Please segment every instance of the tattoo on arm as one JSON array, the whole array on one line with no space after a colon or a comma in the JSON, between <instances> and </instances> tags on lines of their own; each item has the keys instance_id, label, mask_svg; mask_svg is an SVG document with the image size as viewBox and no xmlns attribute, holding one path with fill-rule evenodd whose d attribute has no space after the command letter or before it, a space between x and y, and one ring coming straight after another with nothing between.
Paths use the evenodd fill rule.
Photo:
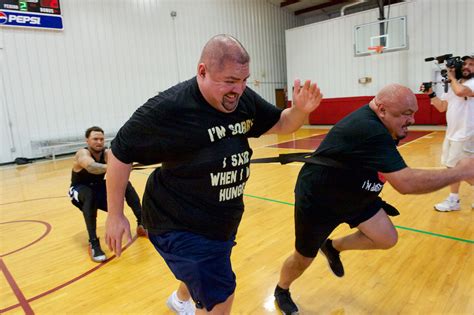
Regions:
<instances>
[{"instance_id":1,"label":"tattoo on arm","mask_svg":"<svg viewBox=\"0 0 474 315\"><path fill-rule=\"evenodd\" d=\"M107 165L105 164L100 163L96 162L91 162L86 168L87 171L92 174L102 174L106 173L107 167Z\"/></svg>"}]
</instances>

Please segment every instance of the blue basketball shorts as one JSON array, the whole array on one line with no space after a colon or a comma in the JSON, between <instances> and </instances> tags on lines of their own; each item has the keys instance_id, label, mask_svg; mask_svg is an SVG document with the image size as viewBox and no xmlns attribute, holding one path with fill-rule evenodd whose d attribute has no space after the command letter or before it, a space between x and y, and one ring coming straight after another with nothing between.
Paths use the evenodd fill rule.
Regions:
<instances>
[{"instance_id":1,"label":"blue basketball shorts","mask_svg":"<svg viewBox=\"0 0 474 315\"><path fill-rule=\"evenodd\" d=\"M208 239L204 236L184 231L173 231L162 234L149 234L149 239L163 258L170 269L177 279L185 283L188 288L197 308L204 309L211 311L215 305L225 302L234 292L236 287L236 278L232 269L230 257L232 249L235 244L235 237L230 240L224 241Z\"/></svg>"}]
</instances>

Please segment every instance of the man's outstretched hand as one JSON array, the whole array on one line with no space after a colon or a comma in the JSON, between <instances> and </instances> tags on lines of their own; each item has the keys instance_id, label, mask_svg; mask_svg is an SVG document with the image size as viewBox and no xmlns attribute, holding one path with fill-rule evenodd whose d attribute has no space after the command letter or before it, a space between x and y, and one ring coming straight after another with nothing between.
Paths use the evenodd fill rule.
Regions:
<instances>
[{"instance_id":1,"label":"man's outstretched hand","mask_svg":"<svg viewBox=\"0 0 474 315\"><path fill-rule=\"evenodd\" d=\"M117 257L120 257L122 250L122 241L124 234L127 240L127 244L131 242L132 238L130 229L130 225L128 220L123 213L118 215L112 215L109 213L106 220L106 227L105 240L107 245L109 249L115 253Z\"/></svg>"}]
</instances>

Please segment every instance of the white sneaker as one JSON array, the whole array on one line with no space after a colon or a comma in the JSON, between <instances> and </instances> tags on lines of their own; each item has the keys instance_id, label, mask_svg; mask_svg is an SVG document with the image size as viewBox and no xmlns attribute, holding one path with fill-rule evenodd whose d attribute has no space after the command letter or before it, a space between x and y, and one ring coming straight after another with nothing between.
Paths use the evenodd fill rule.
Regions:
<instances>
[{"instance_id":1,"label":"white sneaker","mask_svg":"<svg viewBox=\"0 0 474 315\"><path fill-rule=\"evenodd\" d=\"M447 199L440 203L434 205L435 210L443 212L455 211L460 210L460 199L455 200L448 198Z\"/></svg>"},{"instance_id":2,"label":"white sneaker","mask_svg":"<svg viewBox=\"0 0 474 315\"><path fill-rule=\"evenodd\" d=\"M179 315L194 315L195 313L195 307L194 303L191 298L187 301L180 301L177 296L177 291L174 291L170 296L167 301L166 304L170 310L174 312Z\"/></svg>"}]
</instances>

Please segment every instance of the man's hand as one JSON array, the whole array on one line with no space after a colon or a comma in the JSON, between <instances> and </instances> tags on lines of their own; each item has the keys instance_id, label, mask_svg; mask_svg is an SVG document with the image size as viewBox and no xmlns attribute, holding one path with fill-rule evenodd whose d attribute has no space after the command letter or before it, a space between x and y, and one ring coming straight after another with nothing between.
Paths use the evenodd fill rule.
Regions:
<instances>
[{"instance_id":1,"label":"man's hand","mask_svg":"<svg viewBox=\"0 0 474 315\"><path fill-rule=\"evenodd\" d=\"M292 106L301 111L308 114L315 110L319 106L323 96L320 91L316 83L311 83L311 80L306 80L303 86L301 88L300 83L301 83L299 79L294 80L293 102Z\"/></svg>"},{"instance_id":2,"label":"man's hand","mask_svg":"<svg viewBox=\"0 0 474 315\"><path fill-rule=\"evenodd\" d=\"M122 240L125 233L127 240L127 244L131 242L132 238L128 219L122 213L114 215L108 214L106 221L106 230L105 237L106 243L109 249L115 253L117 257L120 257L122 250Z\"/></svg>"},{"instance_id":3,"label":"man's hand","mask_svg":"<svg viewBox=\"0 0 474 315\"><path fill-rule=\"evenodd\" d=\"M293 102L291 107L283 110L279 120L266 134L270 134L274 133L279 134L287 134L295 131L300 128L309 114L319 106L322 96L319 89L315 83L311 84L310 80L305 81L304 86L300 87L300 80L294 80Z\"/></svg>"},{"instance_id":4,"label":"man's hand","mask_svg":"<svg viewBox=\"0 0 474 315\"><path fill-rule=\"evenodd\" d=\"M450 81L450 82L457 81L456 77L455 68L453 67L451 68L447 68L447 76Z\"/></svg>"},{"instance_id":5,"label":"man's hand","mask_svg":"<svg viewBox=\"0 0 474 315\"><path fill-rule=\"evenodd\" d=\"M455 95L459 97L464 98L471 97L474 95L474 91L468 86L463 83L467 80L464 78L456 79L455 70L454 68L449 68L447 73L450 84L450 86Z\"/></svg>"}]
</instances>

